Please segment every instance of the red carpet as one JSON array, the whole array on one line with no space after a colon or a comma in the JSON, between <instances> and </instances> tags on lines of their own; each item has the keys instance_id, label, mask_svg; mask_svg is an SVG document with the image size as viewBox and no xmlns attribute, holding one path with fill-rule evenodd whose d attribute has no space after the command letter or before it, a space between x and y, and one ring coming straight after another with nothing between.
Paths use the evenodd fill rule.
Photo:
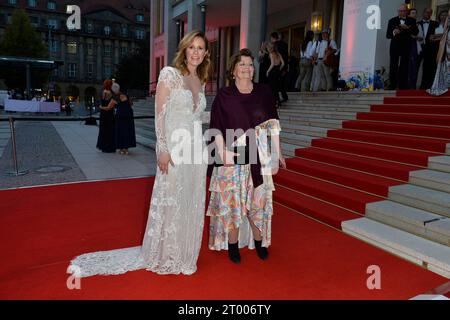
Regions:
<instances>
[{"instance_id":1,"label":"red carpet","mask_svg":"<svg viewBox=\"0 0 450 320\"><path fill-rule=\"evenodd\" d=\"M427 96L428 97L420 96L406 96L388 97L384 98L384 103L389 104L401 104L405 105L410 104L416 105L414 104L424 104L441 105L450 106L450 96L446 95L446 96L437 97Z\"/></svg>"},{"instance_id":2,"label":"red carpet","mask_svg":"<svg viewBox=\"0 0 450 320\"><path fill-rule=\"evenodd\" d=\"M400 90L396 92L396 96L402 97L405 96L409 97L414 96L420 97L420 96L429 98L433 99L436 98L431 96L424 90ZM450 97L450 91L445 94L441 97Z\"/></svg>"},{"instance_id":3,"label":"red carpet","mask_svg":"<svg viewBox=\"0 0 450 320\"><path fill-rule=\"evenodd\" d=\"M450 115L450 106L423 105L418 105L410 104L406 105L390 104L385 104L381 105L371 105L371 111L376 112L381 112L414 113L433 114Z\"/></svg>"},{"instance_id":4,"label":"red carpet","mask_svg":"<svg viewBox=\"0 0 450 320\"><path fill-rule=\"evenodd\" d=\"M273 243L268 261L262 262L257 258L255 253L247 250L242 251L243 262L239 267L230 263L225 252L211 252L206 247L206 231L198 265L198 272L192 276L159 276L150 272L138 271L119 276L81 278L81 290L68 290L66 269L71 258L81 253L139 245L147 218L152 179L123 180L14 190L0 191L0 215L2 264L0 268L0 298L5 299L408 299L419 294L425 293L447 282L444 278L314 221L308 219L280 205L275 205L275 214L273 224ZM367 290L366 283L369 276L366 271L370 265L378 265L381 269L382 290ZM287 195L280 187L275 197Z\"/></svg>"},{"instance_id":5,"label":"red carpet","mask_svg":"<svg viewBox=\"0 0 450 320\"><path fill-rule=\"evenodd\" d=\"M408 182L410 172L428 167L429 157L445 155L446 145L450 143L450 94L440 98L426 96L424 91L402 91L395 97L384 98L384 105L372 106L371 112L357 113L357 120L343 122L343 130L328 130L326 138L312 140L310 148L296 149L294 158L287 161L288 171L282 171L274 180L278 188L284 192L274 195L278 201L313 218L339 229L342 222L365 214L365 208L368 203L384 200L387 196L390 187Z\"/></svg>"}]
</instances>

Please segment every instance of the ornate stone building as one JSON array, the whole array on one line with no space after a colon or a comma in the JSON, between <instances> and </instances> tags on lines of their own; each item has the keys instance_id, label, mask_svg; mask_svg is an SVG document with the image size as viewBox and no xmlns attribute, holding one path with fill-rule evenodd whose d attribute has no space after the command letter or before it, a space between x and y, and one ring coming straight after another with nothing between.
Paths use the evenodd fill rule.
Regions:
<instances>
[{"instance_id":1,"label":"ornate stone building","mask_svg":"<svg viewBox=\"0 0 450 320\"><path fill-rule=\"evenodd\" d=\"M137 47L138 41L148 41L150 18L150 4L148 0L98 0L94 1L82 0L77 1L57 0L0 0L0 38L11 19L11 15L15 8L23 8L29 16L31 22L41 34L49 49L49 59L64 61L63 66L53 72L49 86L54 88L55 92L64 96L68 95L81 101L92 96L96 97L100 94L102 81L111 76L121 58L133 52ZM68 30L66 23L70 15L66 13L66 5L78 5L81 10L81 30L73 31Z\"/></svg>"}]
</instances>

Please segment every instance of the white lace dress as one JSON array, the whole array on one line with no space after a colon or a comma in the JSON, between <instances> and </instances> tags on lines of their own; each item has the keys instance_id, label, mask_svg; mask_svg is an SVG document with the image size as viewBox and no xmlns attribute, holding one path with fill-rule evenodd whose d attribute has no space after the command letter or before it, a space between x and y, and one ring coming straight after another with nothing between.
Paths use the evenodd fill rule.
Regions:
<instances>
[{"instance_id":1,"label":"white lace dress","mask_svg":"<svg viewBox=\"0 0 450 320\"><path fill-rule=\"evenodd\" d=\"M204 93L204 85L196 100L192 91L185 88L183 77L177 69L167 66L161 71L158 83L158 92L155 105L155 120L157 139L156 154L165 151L170 152L176 166L169 166L169 173L165 176L157 169L147 224L142 246L84 254L72 260L69 271L77 277L86 277L96 275L108 275L121 274L135 270L144 269L161 274L179 274L192 275L196 270L197 259L200 250L204 223L206 180L206 164L202 159L205 146L200 123L208 117L205 112L206 100Z\"/></svg>"}]
</instances>

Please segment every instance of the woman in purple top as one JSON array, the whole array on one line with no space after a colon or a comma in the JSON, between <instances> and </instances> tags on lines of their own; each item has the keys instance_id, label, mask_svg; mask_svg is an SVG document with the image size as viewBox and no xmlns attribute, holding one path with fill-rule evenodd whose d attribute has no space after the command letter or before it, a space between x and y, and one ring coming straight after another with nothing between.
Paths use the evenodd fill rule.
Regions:
<instances>
[{"instance_id":1,"label":"woman in purple top","mask_svg":"<svg viewBox=\"0 0 450 320\"><path fill-rule=\"evenodd\" d=\"M284 169L286 165L281 152L279 137L280 127L275 99L269 86L253 83L254 72L253 57L249 49L242 49L239 53L232 57L229 72L233 85L220 89L212 105L210 128L217 152L214 165L210 166L209 175L211 179L210 186L211 196L207 213L210 219L209 249L214 250L228 250L230 260L236 263L240 262L239 248L245 247L256 248L258 256L264 260L268 257L267 249L271 242L272 191L275 189L271 178L278 168L279 163ZM268 135L271 141L269 150Z\"/></svg>"}]
</instances>

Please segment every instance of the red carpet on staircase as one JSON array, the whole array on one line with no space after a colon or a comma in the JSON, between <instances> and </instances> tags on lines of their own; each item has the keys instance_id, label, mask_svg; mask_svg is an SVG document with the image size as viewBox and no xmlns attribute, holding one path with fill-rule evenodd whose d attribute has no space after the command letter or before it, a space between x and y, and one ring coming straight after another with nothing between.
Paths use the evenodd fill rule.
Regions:
<instances>
[{"instance_id":1,"label":"red carpet on staircase","mask_svg":"<svg viewBox=\"0 0 450 320\"><path fill-rule=\"evenodd\" d=\"M343 221L363 217L367 203L382 201L387 197L390 187L408 182L410 172L427 168L430 157L445 155L446 145L450 143L450 94L440 97L429 97L425 91L408 90L410 91L399 91L395 97L385 97L383 105L373 105L370 112L362 112L357 114L356 120L344 121L342 125L343 129L327 131L327 138L313 139L309 148L297 149L293 158L287 160L288 170L283 170L273 179L282 192L275 194L275 200L333 227L340 228Z\"/></svg>"},{"instance_id":2,"label":"red carpet on staircase","mask_svg":"<svg viewBox=\"0 0 450 320\"><path fill-rule=\"evenodd\" d=\"M118 276L98 276L81 279L81 290L68 290L66 283L69 276L66 272L70 259L82 253L135 246L140 244L146 223L153 180L149 178L73 184L0 191L0 249L2 253L2 263L0 267L0 299L252 299L408 299L443 285L447 280L435 274L301 215L283 205L275 204L273 223L273 244L270 249L270 258L266 261L259 260L254 251L242 250L242 265L234 265L228 261L227 252L214 252L207 249L207 227L204 236L196 274L189 276L161 276L145 271L137 271ZM367 268L372 265L381 267L381 290L369 290L366 285L368 277ZM347 210L341 210L317 200L322 206L325 219L333 214L342 215L342 220L353 217ZM276 193L277 200L293 206L289 201L297 197L297 192L279 187ZM312 197L308 202L298 202L302 212L317 209ZM378 179L373 182L380 185L392 183L390 179ZM372 201L371 197L361 196L361 200ZM358 202L347 205L359 206Z\"/></svg>"}]
</instances>

